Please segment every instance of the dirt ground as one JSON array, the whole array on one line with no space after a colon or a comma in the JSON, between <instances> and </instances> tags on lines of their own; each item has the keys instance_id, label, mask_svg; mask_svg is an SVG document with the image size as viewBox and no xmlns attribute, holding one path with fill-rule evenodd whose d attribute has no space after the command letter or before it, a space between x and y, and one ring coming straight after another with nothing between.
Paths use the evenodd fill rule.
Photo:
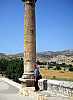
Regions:
<instances>
[{"instance_id":1,"label":"dirt ground","mask_svg":"<svg viewBox=\"0 0 73 100\"><path fill-rule=\"evenodd\" d=\"M46 68L41 68L40 71L44 79L45 78L50 78L55 79L59 79L62 80L60 79L67 80L72 80L73 82L73 72L60 71L54 70L49 70Z\"/></svg>"}]
</instances>

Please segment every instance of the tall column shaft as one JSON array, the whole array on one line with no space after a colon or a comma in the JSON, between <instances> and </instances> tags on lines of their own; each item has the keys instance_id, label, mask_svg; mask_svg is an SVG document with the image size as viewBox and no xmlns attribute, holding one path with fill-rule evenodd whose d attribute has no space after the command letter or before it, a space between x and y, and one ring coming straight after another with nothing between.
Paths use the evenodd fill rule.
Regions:
<instances>
[{"instance_id":1,"label":"tall column shaft","mask_svg":"<svg viewBox=\"0 0 73 100\"><path fill-rule=\"evenodd\" d=\"M25 9L24 24L24 51L25 49L24 56L24 74L27 73L31 73L33 70L32 63L35 63L36 61L36 33L35 18L35 2L32 2L35 0L26 0L25 3Z\"/></svg>"}]
</instances>

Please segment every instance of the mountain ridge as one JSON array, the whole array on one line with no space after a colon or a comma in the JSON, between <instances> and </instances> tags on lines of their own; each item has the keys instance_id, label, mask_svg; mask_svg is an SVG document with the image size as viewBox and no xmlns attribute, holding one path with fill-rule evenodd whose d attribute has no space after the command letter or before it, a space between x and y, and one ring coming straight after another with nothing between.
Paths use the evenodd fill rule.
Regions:
<instances>
[{"instance_id":1,"label":"mountain ridge","mask_svg":"<svg viewBox=\"0 0 73 100\"><path fill-rule=\"evenodd\" d=\"M47 56L50 56L55 55L53 56L62 55L72 55L73 57L73 49L67 49L69 50L56 51L49 51L37 52L37 55L40 55L45 56L43 55ZM23 56L23 52L18 53L14 54L1 53L0 52L0 56L6 56L4 55L9 56Z\"/></svg>"}]
</instances>

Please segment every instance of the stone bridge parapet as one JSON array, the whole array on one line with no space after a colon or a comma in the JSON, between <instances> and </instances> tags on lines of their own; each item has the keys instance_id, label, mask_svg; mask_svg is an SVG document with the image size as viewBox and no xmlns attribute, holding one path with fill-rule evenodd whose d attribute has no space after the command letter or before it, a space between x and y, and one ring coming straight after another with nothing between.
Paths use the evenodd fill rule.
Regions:
<instances>
[{"instance_id":1,"label":"stone bridge parapet","mask_svg":"<svg viewBox=\"0 0 73 100\"><path fill-rule=\"evenodd\" d=\"M38 83L40 88L40 90L45 90L50 94L54 96L54 95L56 96L60 95L58 96L65 96L69 97L73 96L73 82L69 81L63 81L53 80L47 79L49 80L45 79L40 79Z\"/></svg>"}]
</instances>

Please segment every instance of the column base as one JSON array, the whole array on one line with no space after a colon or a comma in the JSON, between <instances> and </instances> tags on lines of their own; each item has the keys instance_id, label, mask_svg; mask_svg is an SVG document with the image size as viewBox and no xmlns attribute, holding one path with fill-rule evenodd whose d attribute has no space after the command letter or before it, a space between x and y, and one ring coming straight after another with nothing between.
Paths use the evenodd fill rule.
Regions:
<instances>
[{"instance_id":1,"label":"column base","mask_svg":"<svg viewBox=\"0 0 73 100\"><path fill-rule=\"evenodd\" d=\"M33 73L23 73L22 78L19 78L19 80L20 80L23 87L33 87L34 85L34 80Z\"/></svg>"},{"instance_id":2,"label":"column base","mask_svg":"<svg viewBox=\"0 0 73 100\"><path fill-rule=\"evenodd\" d=\"M19 80L20 80L22 85L20 91L19 89L19 94L26 96L29 96L31 92L28 90L26 89L29 88L33 88L34 86L34 79L27 79L19 78ZM29 94L29 92L30 92L30 93Z\"/></svg>"},{"instance_id":3,"label":"column base","mask_svg":"<svg viewBox=\"0 0 73 100\"><path fill-rule=\"evenodd\" d=\"M34 79L27 79L19 78L20 82L21 80L22 87L34 87Z\"/></svg>"},{"instance_id":4,"label":"column base","mask_svg":"<svg viewBox=\"0 0 73 100\"><path fill-rule=\"evenodd\" d=\"M23 73L22 78L23 79L33 79L34 73Z\"/></svg>"}]
</instances>

